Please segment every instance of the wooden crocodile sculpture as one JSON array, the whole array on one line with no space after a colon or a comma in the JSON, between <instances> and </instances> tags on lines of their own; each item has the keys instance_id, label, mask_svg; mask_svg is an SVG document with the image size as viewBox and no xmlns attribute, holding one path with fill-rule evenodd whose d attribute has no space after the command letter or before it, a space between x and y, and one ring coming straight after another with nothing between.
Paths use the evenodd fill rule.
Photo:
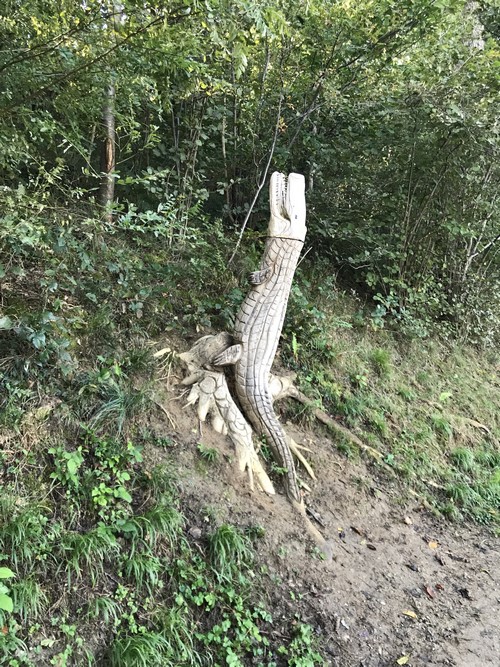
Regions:
<instances>
[{"instance_id":1,"label":"wooden crocodile sculpture","mask_svg":"<svg viewBox=\"0 0 500 667\"><path fill-rule=\"evenodd\" d=\"M298 483L293 459L285 433L274 411L269 382L271 368L279 342L293 278L306 233L305 183L302 175L291 173L288 178L279 172L273 172L270 184L270 205L271 213L267 239L260 269L250 275L251 289L242 304L236 318L235 337L237 343L212 360L214 365L226 365L235 363L235 389L243 412L258 434L264 434L278 464L286 470L286 490L290 501L302 504L302 498Z\"/></svg>"},{"instance_id":2,"label":"wooden crocodile sculpture","mask_svg":"<svg viewBox=\"0 0 500 667\"><path fill-rule=\"evenodd\" d=\"M240 465L247 466L252 484L252 474L256 475L261 487L269 493L273 493L272 485L256 459L250 434L245 427L245 422L231 396L223 375L219 377L216 370L222 366L235 365L234 383L240 409L257 434L265 436L276 460L285 471L285 485L288 498L304 517L307 530L327 557L331 559L331 543L327 542L307 517L290 447L310 470L294 443L286 435L274 411L273 402L280 390L275 390L276 379L270 373L280 338L294 274L306 234L305 182L302 175L292 173L288 177L276 171L270 181L270 204L271 214L266 243L260 269L250 275L251 288L237 314L233 342L227 333L200 339L190 351L180 355L190 374L182 383L193 387L187 401L192 404L198 402L198 414L202 422L210 411L216 431L228 433L240 452Z\"/></svg>"}]
</instances>

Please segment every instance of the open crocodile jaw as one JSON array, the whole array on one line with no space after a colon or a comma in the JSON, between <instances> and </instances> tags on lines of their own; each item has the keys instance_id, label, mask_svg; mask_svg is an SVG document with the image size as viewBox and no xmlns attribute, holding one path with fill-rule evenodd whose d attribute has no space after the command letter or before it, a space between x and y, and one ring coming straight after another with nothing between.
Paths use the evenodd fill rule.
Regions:
<instances>
[{"instance_id":1,"label":"open crocodile jaw","mask_svg":"<svg viewBox=\"0 0 500 667\"><path fill-rule=\"evenodd\" d=\"M271 215L268 230L268 236L286 238L303 242L306 234L305 182L304 175L292 173L287 177L284 173L274 172L271 177L270 188L270 205Z\"/></svg>"}]
</instances>

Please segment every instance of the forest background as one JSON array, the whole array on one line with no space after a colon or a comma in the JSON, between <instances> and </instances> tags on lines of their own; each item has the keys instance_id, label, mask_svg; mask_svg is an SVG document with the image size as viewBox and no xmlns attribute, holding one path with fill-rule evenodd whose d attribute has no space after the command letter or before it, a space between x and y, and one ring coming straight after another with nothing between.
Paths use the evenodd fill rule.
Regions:
<instances>
[{"instance_id":1,"label":"forest background","mask_svg":"<svg viewBox=\"0 0 500 667\"><path fill-rule=\"evenodd\" d=\"M78 309L63 306L70 293L81 292L88 306L108 302L111 311L121 310L105 290L123 272L121 301L127 303L127 312L165 310L161 287L176 280L165 261L154 284L133 288L144 257L116 259L96 268L85 246L87 236L97 240L155 234L160 245L179 253L188 244L193 293L198 289L204 266L237 240L255 195L271 168L307 175L309 263L323 263L326 273L368 298L374 323L397 320L407 333L423 337L434 331L491 346L498 332L499 305L498 250L499 51L497 2L410 1L406 2L307 2L299 9L286 2L113 3L89 2L32 3L7 3L2 17L1 118L2 277L15 280L18 299L24 275L34 288L30 265L41 260L44 309L25 311L5 302L6 313L17 325L17 337L56 347L64 328L78 327ZM265 193L252 208L248 228L261 230L267 207ZM69 257L80 263L81 280L74 286L62 277ZM100 294L84 285L104 270ZM197 242L214 246L208 254L197 250ZM96 204L109 207L103 221ZM212 275L226 268L224 262L211 268ZM41 321L46 311L53 313L50 322Z\"/></svg>"}]
</instances>

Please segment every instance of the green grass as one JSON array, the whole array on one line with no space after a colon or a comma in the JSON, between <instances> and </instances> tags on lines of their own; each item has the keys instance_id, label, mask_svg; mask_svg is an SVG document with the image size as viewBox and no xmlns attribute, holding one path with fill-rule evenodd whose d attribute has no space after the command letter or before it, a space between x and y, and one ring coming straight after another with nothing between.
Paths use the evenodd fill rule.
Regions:
<instances>
[{"instance_id":1,"label":"green grass","mask_svg":"<svg viewBox=\"0 0 500 667\"><path fill-rule=\"evenodd\" d=\"M117 556L120 550L116 537L111 528L101 523L91 529L83 532L65 531L60 542L56 547L55 552L57 559L60 563L58 574L62 571L66 574L69 587L82 579L82 576L88 577L93 587L104 574L104 567L106 562L111 560Z\"/></svg>"},{"instance_id":2,"label":"green grass","mask_svg":"<svg viewBox=\"0 0 500 667\"><path fill-rule=\"evenodd\" d=\"M420 495L439 512L453 520L468 519L500 527L498 477L500 450L500 409L497 355L432 340L404 340L383 329L376 329L353 308L350 299L338 294L325 300L317 288L309 286L308 290L301 289L298 301L302 313L286 323L282 356L286 364L298 373L297 381L304 392L322 405L329 414L340 419L369 445L378 450L408 488ZM336 447L350 457L357 454L355 445L331 435ZM321 351L326 347L336 352L329 361ZM353 325L338 327L339 319Z\"/></svg>"},{"instance_id":3,"label":"green grass","mask_svg":"<svg viewBox=\"0 0 500 667\"><path fill-rule=\"evenodd\" d=\"M107 626L111 627L115 627L120 619L121 607L120 602L106 595L92 597L87 604L86 614L86 618L94 620L94 619L98 619Z\"/></svg>"},{"instance_id":4,"label":"green grass","mask_svg":"<svg viewBox=\"0 0 500 667\"><path fill-rule=\"evenodd\" d=\"M218 458L218 453L216 449L208 447L202 443L198 443L197 447L197 451L198 451L203 460L210 464L215 463Z\"/></svg>"},{"instance_id":5,"label":"green grass","mask_svg":"<svg viewBox=\"0 0 500 667\"><path fill-rule=\"evenodd\" d=\"M392 366L391 365L390 353L386 350L381 348L374 348L369 355L369 359L373 368L377 374L381 377L387 378L390 375Z\"/></svg>"},{"instance_id":6,"label":"green grass","mask_svg":"<svg viewBox=\"0 0 500 667\"><path fill-rule=\"evenodd\" d=\"M252 553L250 547L249 539L232 526L223 524L213 532L209 539L209 549L210 559L214 569L221 580L231 580L232 576L242 568L250 564L252 560Z\"/></svg>"},{"instance_id":7,"label":"green grass","mask_svg":"<svg viewBox=\"0 0 500 667\"><path fill-rule=\"evenodd\" d=\"M29 619L33 621L38 621L42 619L48 608L48 597L46 589L48 587L43 582L37 581L33 576L28 576L20 581L13 583L11 587L11 592L14 604L14 608L18 610L20 621L25 622Z\"/></svg>"},{"instance_id":8,"label":"green grass","mask_svg":"<svg viewBox=\"0 0 500 667\"><path fill-rule=\"evenodd\" d=\"M258 598L263 596L254 585L252 539L261 534L257 526L246 535L228 524L217 525L207 539L192 546L185 530L186 523L172 468L163 464L147 469L141 455L142 445L147 445L143 428L128 415L123 429L93 431L91 425L58 418L68 413L61 404L52 416L52 429L45 430L46 443L27 443L40 453L30 455L32 474L25 474L25 461L12 449L7 482L0 490L0 563L14 572L7 589L14 605L12 611L0 611L3 631L0 635L0 664L14 667L41 664L81 665L108 664L122 666L229 664L240 665L257 660L270 665L282 655L305 655L305 664L318 665L323 662L306 634L296 647L296 634L288 640L270 639L273 619ZM19 453L33 433L27 421L18 441ZM110 492L102 494L104 504L95 503L95 489L102 485Z\"/></svg>"},{"instance_id":9,"label":"green grass","mask_svg":"<svg viewBox=\"0 0 500 667\"><path fill-rule=\"evenodd\" d=\"M172 657L169 653L169 646L167 641L161 633L144 631L139 635L133 635L115 639L109 653L109 664L114 667L121 667L125 665L132 667L149 667L152 665L168 664L167 660Z\"/></svg>"},{"instance_id":10,"label":"green grass","mask_svg":"<svg viewBox=\"0 0 500 667\"><path fill-rule=\"evenodd\" d=\"M474 471L476 467L475 456L474 451L468 448L464 447L459 447L450 452L450 459L453 464L461 471L466 473L470 473Z\"/></svg>"}]
</instances>

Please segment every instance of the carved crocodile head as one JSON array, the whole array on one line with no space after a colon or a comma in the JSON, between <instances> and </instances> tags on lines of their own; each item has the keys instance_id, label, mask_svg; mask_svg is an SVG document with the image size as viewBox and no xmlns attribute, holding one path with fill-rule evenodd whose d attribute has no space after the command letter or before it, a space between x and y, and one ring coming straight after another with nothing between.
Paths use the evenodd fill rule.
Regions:
<instances>
[{"instance_id":1,"label":"carved crocodile head","mask_svg":"<svg viewBox=\"0 0 500 667\"><path fill-rule=\"evenodd\" d=\"M279 172L274 172L271 177L270 186L270 204L271 216L268 231L268 237L280 237L304 241L306 233L305 179L303 175L292 173L287 176Z\"/></svg>"}]
</instances>

